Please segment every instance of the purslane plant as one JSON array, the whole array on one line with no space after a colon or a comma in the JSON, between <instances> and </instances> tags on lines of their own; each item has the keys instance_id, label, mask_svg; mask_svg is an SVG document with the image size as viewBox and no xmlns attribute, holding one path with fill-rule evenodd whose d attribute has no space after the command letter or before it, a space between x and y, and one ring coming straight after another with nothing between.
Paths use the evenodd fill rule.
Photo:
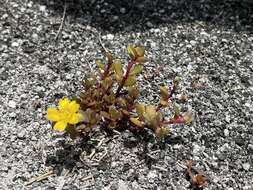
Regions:
<instances>
[{"instance_id":1,"label":"purslane plant","mask_svg":"<svg viewBox=\"0 0 253 190\"><path fill-rule=\"evenodd\" d=\"M105 63L101 60L96 60L96 64L98 69L97 74L93 73L83 81L83 90L77 98L71 101L67 98L61 99L59 102L58 109L54 108L48 108L47 113L47 119L53 122L53 129L60 131L64 131L69 134L71 138L87 135L91 131L98 126L104 126L108 129L123 129L128 128L137 131L141 131L147 128L153 131L157 137L162 138L169 134L169 130L168 125L175 124L187 124L191 122L192 118L190 112L181 113L177 106L172 103L172 97L178 86L180 78L176 77L171 88L164 86L160 86L160 101L158 105L145 105L137 102L139 95L139 90L136 83L136 78L141 72L147 60L144 49L140 47L128 46L127 50L129 57L129 61L124 69L122 61L113 57L111 53L106 52L107 63ZM166 120L161 110L162 108L172 107L174 114L171 118L167 119Z\"/></svg>"}]
</instances>

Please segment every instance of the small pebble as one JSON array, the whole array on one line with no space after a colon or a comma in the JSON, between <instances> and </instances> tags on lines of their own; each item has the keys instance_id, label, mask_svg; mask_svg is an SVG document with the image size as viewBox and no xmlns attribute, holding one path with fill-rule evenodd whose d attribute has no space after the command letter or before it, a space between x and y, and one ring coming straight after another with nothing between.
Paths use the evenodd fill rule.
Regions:
<instances>
[{"instance_id":1,"label":"small pebble","mask_svg":"<svg viewBox=\"0 0 253 190\"><path fill-rule=\"evenodd\" d=\"M16 117L16 113L15 112L12 112L8 115L12 118L15 118Z\"/></svg>"},{"instance_id":2,"label":"small pebble","mask_svg":"<svg viewBox=\"0 0 253 190\"><path fill-rule=\"evenodd\" d=\"M228 137L229 135L229 130L228 129L224 129L224 136Z\"/></svg>"},{"instance_id":3,"label":"small pebble","mask_svg":"<svg viewBox=\"0 0 253 190\"><path fill-rule=\"evenodd\" d=\"M10 102L9 100L8 106L12 108L16 108L16 102L12 100Z\"/></svg>"},{"instance_id":4,"label":"small pebble","mask_svg":"<svg viewBox=\"0 0 253 190\"><path fill-rule=\"evenodd\" d=\"M248 147L249 150L253 151L253 144L249 144Z\"/></svg>"},{"instance_id":5,"label":"small pebble","mask_svg":"<svg viewBox=\"0 0 253 190\"><path fill-rule=\"evenodd\" d=\"M250 168L250 164L249 163L246 163L242 164L243 169L246 171L248 171Z\"/></svg>"},{"instance_id":6,"label":"small pebble","mask_svg":"<svg viewBox=\"0 0 253 190\"><path fill-rule=\"evenodd\" d=\"M25 131L22 131L18 133L17 136L19 139L25 139Z\"/></svg>"},{"instance_id":7,"label":"small pebble","mask_svg":"<svg viewBox=\"0 0 253 190\"><path fill-rule=\"evenodd\" d=\"M126 9L124 8L120 8L120 13L125 14L126 13Z\"/></svg>"},{"instance_id":8,"label":"small pebble","mask_svg":"<svg viewBox=\"0 0 253 190\"><path fill-rule=\"evenodd\" d=\"M11 46L14 47L18 47L19 45L19 43L17 42L12 42Z\"/></svg>"},{"instance_id":9,"label":"small pebble","mask_svg":"<svg viewBox=\"0 0 253 190\"><path fill-rule=\"evenodd\" d=\"M106 36L108 40L113 40L114 36L113 34L109 34Z\"/></svg>"}]
</instances>

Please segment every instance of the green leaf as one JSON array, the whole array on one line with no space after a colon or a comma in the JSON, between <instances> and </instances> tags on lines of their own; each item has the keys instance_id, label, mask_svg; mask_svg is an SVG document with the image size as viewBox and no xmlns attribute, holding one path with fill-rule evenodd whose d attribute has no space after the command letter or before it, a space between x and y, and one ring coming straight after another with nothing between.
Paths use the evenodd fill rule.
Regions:
<instances>
[{"instance_id":1,"label":"green leaf","mask_svg":"<svg viewBox=\"0 0 253 190\"><path fill-rule=\"evenodd\" d=\"M130 121L135 125L139 127L143 127L144 125L144 123L137 118L130 118Z\"/></svg>"},{"instance_id":2,"label":"green leaf","mask_svg":"<svg viewBox=\"0 0 253 190\"><path fill-rule=\"evenodd\" d=\"M169 106L169 102L163 99L162 100L161 98L160 103L163 107L165 107Z\"/></svg>"},{"instance_id":3,"label":"green leaf","mask_svg":"<svg viewBox=\"0 0 253 190\"><path fill-rule=\"evenodd\" d=\"M145 111L145 105L143 104L136 104L135 107L137 113L139 117L143 117L143 115Z\"/></svg>"},{"instance_id":4,"label":"green leaf","mask_svg":"<svg viewBox=\"0 0 253 190\"><path fill-rule=\"evenodd\" d=\"M174 86L177 87L181 79L179 76L176 76L174 80L173 81Z\"/></svg>"},{"instance_id":5,"label":"green leaf","mask_svg":"<svg viewBox=\"0 0 253 190\"><path fill-rule=\"evenodd\" d=\"M160 94L162 98L166 100L166 98L167 100L169 96L168 89L166 86L162 86L158 87L160 88Z\"/></svg>"},{"instance_id":6,"label":"green leaf","mask_svg":"<svg viewBox=\"0 0 253 190\"><path fill-rule=\"evenodd\" d=\"M129 76L126 81L125 80L124 86L133 86L136 82L136 76Z\"/></svg>"},{"instance_id":7,"label":"green leaf","mask_svg":"<svg viewBox=\"0 0 253 190\"><path fill-rule=\"evenodd\" d=\"M113 121L120 119L121 115L121 113L117 111L114 107L110 106L109 109L109 113L111 117L111 119L115 120Z\"/></svg>"},{"instance_id":8,"label":"green leaf","mask_svg":"<svg viewBox=\"0 0 253 190\"><path fill-rule=\"evenodd\" d=\"M135 50L138 56L139 57L143 57L145 52L144 48L138 47L136 47Z\"/></svg>"},{"instance_id":9,"label":"green leaf","mask_svg":"<svg viewBox=\"0 0 253 190\"><path fill-rule=\"evenodd\" d=\"M122 77L123 73L122 64L120 60L115 60L113 63L113 67L116 74L120 77Z\"/></svg>"},{"instance_id":10,"label":"green leaf","mask_svg":"<svg viewBox=\"0 0 253 190\"><path fill-rule=\"evenodd\" d=\"M116 98L118 99L116 100L120 107L122 108L126 108L127 107L127 103L125 99L121 97L118 97L120 98Z\"/></svg>"},{"instance_id":11,"label":"green leaf","mask_svg":"<svg viewBox=\"0 0 253 190\"><path fill-rule=\"evenodd\" d=\"M103 88L107 89L112 85L113 81L111 77L106 77L101 83L103 87ZM100 95L99 94L99 96L100 96Z\"/></svg>"},{"instance_id":12,"label":"green leaf","mask_svg":"<svg viewBox=\"0 0 253 190\"><path fill-rule=\"evenodd\" d=\"M85 114L84 115L88 118L86 118L88 121L89 125L94 125L99 121L99 117L98 119L96 112L89 108L85 111Z\"/></svg>"},{"instance_id":13,"label":"green leaf","mask_svg":"<svg viewBox=\"0 0 253 190\"><path fill-rule=\"evenodd\" d=\"M95 83L95 80L91 78L87 78L83 81L83 85L85 88L87 90L92 87Z\"/></svg>"},{"instance_id":14,"label":"green leaf","mask_svg":"<svg viewBox=\"0 0 253 190\"><path fill-rule=\"evenodd\" d=\"M136 62L140 63L141 64L142 64L148 61L149 60L145 57L138 57L136 60Z\"/></svg>"},{"instance_id":15,"label":"green leaf","mask_svg":"<svg viewBox=\"0 0 253 190\"><path fill-rule=\"evenodd\" d=\"M150 121L154 119L156 115L156 110L154 106L150 105L148 105L147 107L146 105L144 117L148 120L150 120Z\"/></svg>"},{"instance_id":16,"label":"green leaf","mask_svg":"<svg viewBox=\"0 0 253 190\"><path fill-rule=\"evenodd\" d=\"M131 69L130 74L131 75L135 75L139 74L142 70L143 66L141 65L135 65L133 69Z\"/></svg>"},{"instance_id":17,"label":"green leaf","mask_svg":"<svg viewBox=\"0 0 253 190\"><path fill-rule=\"evenodd\" d=\"M99 69L104 70L105 65L103 64L101 60L99 60L99 59L95 61L96 64Z\"/></svg>"},{"instance_id":18,"label":"green leaf","mask_svg":"<svg viewBox=\"0 0 253 190\"><path fill-rule=\"evenodd\" d=\"M110 119L110 114L104 111L101 111L100 113L100 117L101 116L107 119Z\"/></svg>"},{"instance_id":19,"label":"green leaf","mask_svg":"<svg viewBox=\"0 0 253 190\"><path fill-rule=\"evenodd\" d=\"M181 110L178 104L174 103L173 105L174 117L176 117L180 116L180 112Z\"/></svg>"},{"instance_id":20,"label":"green leaf","mask_svg":"<svg viewBox=\"0 0 253 190\"><path fill-rule=\"evenodd\" d=\"M139 91L137 87L136 86L132 86L128 88L128 92L130 97L134 99L137 99L139 95Z\"/></svg>"},{"instance_id":21,"label":"green leaf","mask_svg":"<svg viewBox=\"0 0 253 190\"><path fill-rule=\"evenodd\" d=\"M105 101L110 104L113 104L115 101L115 96L111 94L112 95L104 95L103 97L104 101Z\"/></svg>"},{"instance_id":22,"label":"green leaf","mask_svg":"<svg viewBox=\"0 0 253 190\"><path fill-rule=\"evenodd\" d=\"M138 55L135 49L132 45L129 45L127 48L128 55L132 58L130 59L136 59Z\"/></svg>"},{"instance_id":23,"label":"green leaf","mask_svg":"<svg viewBox=\"0 0 253 190\"><path fill-rule=\"evenodd\" d=\"M185 121L185 125L186 123L187 125L191 123L193 120L193 114L192 113L188 111L189 112L184 113L183 117Z\"/></svg>"},{"instance_id":24,"label":"green leaf","mask_svg":"<svg viewBox=\"0 0 253 190\"><path fill-rule=\"evenodd\" d=\"M169 128L165 127L158 127L155 131L156 136L159 138L163 138L167 136L168 136L169 132L170 132Z\"/></svg>"}]
</instances>

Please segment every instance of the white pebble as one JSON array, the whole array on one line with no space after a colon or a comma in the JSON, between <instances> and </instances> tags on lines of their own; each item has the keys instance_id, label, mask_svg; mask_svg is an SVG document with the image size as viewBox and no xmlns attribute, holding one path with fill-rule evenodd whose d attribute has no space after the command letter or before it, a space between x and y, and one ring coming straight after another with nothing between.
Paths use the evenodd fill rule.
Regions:
<instances>
[{"instance_id":1,"label":"white pebble","mask_svg":"<svg viewBox=\"0 0 253 190\"><path fill-rule=\"evenodd\" d=\"M113 34L108 34L107 37L108 40L113 40L114 36Z\"/></svg>"},{"instance_id":2,"label":"white pebble","mask_svg":"<svg viewBox=\"0 0 253 190\"><path fill-rule=\"evenodd\" d=\"M12 108L16 108L16 101L15 103L12 99L10 102L9 100L8 106Z\"/></svg>"},{"instance_id":3,"label":"white pebble","mask_svg":"<svg viewBox=\"0 0 253 190\"><path fill-rule=\"evenodd\" d=\"M12 42L11 46L14 47L18 47L19 45L19 43L17 42Z\"/></svg>"},{"instance_id":4,"label":"white pebble","mask_svg":"<svg viewBox=\"0 0 253 190\"><path fill-rule=\"evenodd\" d=\"M242 166L245 171L248 171L250 168L250 164L248 163L244 163Z\"/></svg>"},{"instance_id":5,"label":"white pebble","mask_svg":"<svg viewBox=\"0 0 253 190\"><path fill-rule=\"evenodd\" d=\"M46 6L40 6L39 9L41 12L45 12L46 10Z\"/></svg>"},{"instance_id":6,"label":"white pebble","mask_svg":"<svg viewBox=\"0 0 253 190\"><path fill-rule=\"evenodd\" d=\"M224 129L224 134L227 138L229 135L229 130L228 129Z\"/></svg>"}]
</instances>

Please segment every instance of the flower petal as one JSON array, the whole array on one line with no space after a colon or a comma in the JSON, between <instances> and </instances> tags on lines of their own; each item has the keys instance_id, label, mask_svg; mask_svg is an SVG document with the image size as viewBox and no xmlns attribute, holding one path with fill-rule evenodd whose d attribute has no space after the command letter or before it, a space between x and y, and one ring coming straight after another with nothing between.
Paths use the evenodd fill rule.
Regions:
<instances>
[{"instance_id":1,"label":"flower petal","mask_svg":"<svg viewBox=\"0 0 253 190\"><path fill-rule=\"evenodd\" d=\"M59 102L59 110L66 110L69 105L70 102L68 98L63 98L65 99L61 99Z\"/></svg>"},{"instance_id":2,"label":"flower petal","mask_svg":"<svg viewBox=\"0 0 253 190\"><path fill-rule=\"evenodd\" d=\"M69 105L69 111L72 113L74 113L78 111L80 107L81 106L77 103L75 102L77 101L71 101Z\"/></svg>"},{"instance_id":3,"label":"flower petal","mask_svg":"<svg viewBox=\"0 0 253 190\"><path fill-rule=\"evenodd\" d=\"M51 121L59 121L60 119L60 115L59 111L55 108L48 108L47 111L47 119Z\"/></svg>"},{"instance_id":4,"label":"flower petal","mask_svg":"<svg viewBox=\"0 0 253 190\"><path fill-rule=\"evenodd\" d=\"M53 129L61 132L64 131L67 126L67 123L63 121L60 121L56 122L56 123L53 128L55 128Z\"/></svg>"},{"instance_id":5,"label":"flower petal","mask_svg":"<svg viewBox=\"0 0 253 190\"><path fill-rule=\"evenodd\" d=\"M75 113L74 115L73 113L71 117L68 121L68 123L73 124L77 124L79 121L80 123L80 121L82 117L83 116L79 113Z\"/></svg>"}]
</instances>

